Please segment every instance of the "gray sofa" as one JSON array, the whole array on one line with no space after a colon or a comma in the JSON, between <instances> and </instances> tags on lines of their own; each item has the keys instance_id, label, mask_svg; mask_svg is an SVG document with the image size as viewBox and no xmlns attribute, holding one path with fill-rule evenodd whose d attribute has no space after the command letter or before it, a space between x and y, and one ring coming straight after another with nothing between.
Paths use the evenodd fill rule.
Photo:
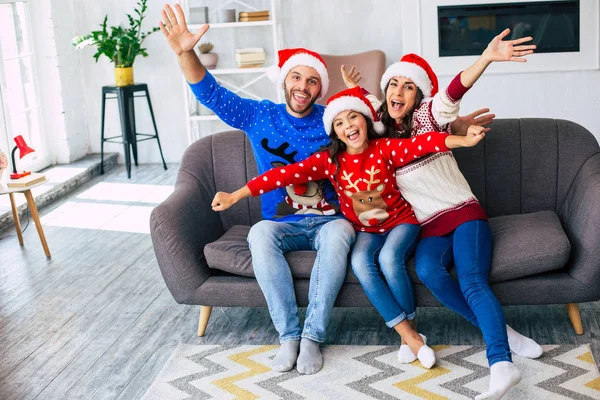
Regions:
<instances>
[{"instance_id":1,"label":"gray sofa","mask_svg":"<svg viewBox=\"0 0 600 400\"><path fill-rule=\"evenodd\" d=\"M583 333L577 303L600 300L600 149L594 136L583 127L569 121L548 119L506 119L495 121L483 144L473 149L461 149L454 151L460 167L490 218L494 247L490 278L493 290L503 305L566 304L575 332ZM250 145L241 131L230 131L209 136L192 144L184 154L173 194L153 210L151 217L151 234L158 263L168 288L178 303L201 306L198 335L203 336L213 306L267 306L254 276L246 237L251 225L261 220L260 198L246 199L225 212L217 213L211 210L210 203L216 191L233 191L244 185L257 171ZM315 255L311 250L287 253L295 282L298 305L306 306L310 272ZM335 305L345 307L362 307L371 305L350 268ZM416 284L417 305L436 306L441 305L422 284L414 272L414 262L410 260L409 269Z\"/></svg>"}]
</instances>

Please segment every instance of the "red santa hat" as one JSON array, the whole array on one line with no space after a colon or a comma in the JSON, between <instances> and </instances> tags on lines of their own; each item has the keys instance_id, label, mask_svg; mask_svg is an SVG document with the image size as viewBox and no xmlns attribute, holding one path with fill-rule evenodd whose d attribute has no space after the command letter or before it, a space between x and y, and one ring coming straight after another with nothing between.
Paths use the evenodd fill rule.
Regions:
<instances>
[{"instance_id":1,"label":"red santa hat","mask_svg":"<svg viewBox=\"0 0 600 400\"><path fill-rule=\"evenodd\" d=\"M405 77L411 79L422 92L425 98L433 97L438 91L438 80L436 75L431 67L426 60L419 56L411 53L403 56L400 61L389 66L382 77L380 85L383 93L385 94L385 90L391 78L396 76Z\"/></svg>"},{"instance_id":2,"label":"red santa hat","mask_svg":"<svg viewBox=\"0 0 600 400\"><path fill-rule=\"evenodd\" d=\"M326 63L318 53L303 48L282 49L278 52L279 64L269 67L267 71L267 75L272 82L277 82L278 87L282 86L289 72L295 67L300 65L314 68L320 76L321 82L321 90L318 99L323 98L327 93L329 82Z\"/></svg>"},{"instance_id":3,"label":"red santa hat","mask_svg":"<svg viewBox=\"0 0 600 400\"><path fill-rule=\"evenodd\" d=\"M383 134L385 131L385 126L379 119L370 101L365 96L362 88L356 86L356 87L344 90L336 94L328 99L326 108L324 112L323 119L325 129L328 135L331 133L333 121L340 112L351 110L359 112L373 121L375 131L379 134Z\"/></svg>"}]
</instances>

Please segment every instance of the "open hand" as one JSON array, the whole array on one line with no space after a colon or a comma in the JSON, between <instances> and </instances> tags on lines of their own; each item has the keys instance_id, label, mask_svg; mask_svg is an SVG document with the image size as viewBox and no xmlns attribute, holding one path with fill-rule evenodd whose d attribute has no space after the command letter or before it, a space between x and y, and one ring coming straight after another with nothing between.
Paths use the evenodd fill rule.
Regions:
<instances>
[{"instance_id":1,"label":"open hand","mask_svg":"<svg viewBox=\"0 0 600 400\"><path fill-rule=\"evenodd\" d=\"M491 128L487 128L477 125L471 125L468 129L467 135L464 138L464 143L465 147L472 147L478 144L485 136L486 132L488 132Z\"/></svg>"},{"instance_id":2,"label":"open hand","mask_svg":"<svg viewBox=\"0 0 600 400\"><path fill-rule=\"evenodd\" d=\"M534 49L536 49L536 45L520 45L523 43L533 40L531 36L512 40L503 41L502 39L510 33L510 29L507 28L493 39L488 45L482 55L488 58L489 62L498 61L503 61L526 62L527 60L523 57L533 53Z\"/></svg>"},{"instance_id":3,"label":"open hand","mask_svg":"<svg viewBox=\"0 0 600 400\"><path fill-rule=\"evenodd\" d=\"M200 29L198 33L194 34L188 29L183 11L179 4L175 4L175 13L173 10L167 3L161 13L162 19L159 23L160 29L167 40L169 45L178 56L187 51L193 50L196 45L209 28L208 24L203 25Z\"/></svg>"},{"instance_id":4,"label":"open hand","mask_svg":"<svg viewBox=\"0 0 600 400\"><path fill-rule=\"evenodd\" d=\"M467 134L468 130L471 125L485 126L491 123L495 117L495 114L489 113L489 108L484 108L474 111L473 113L463 116L458 116L451 124L452 133L456 135L464 136Z\"/></svg>"},{"instance_id":5,"label":"open hand","mask_svg":"<svg viewBox=\"0 0 600 400\"><path fill-rule=\"evenodd\" d=\"M357 86L358 86L358 82L363 78L360 75L360 71L356 70L355 71L355 66L352 66L350 70L347 73L344 65L341 65L341 69L342 77L347 88L353 88Z\"/></svg>"},{"instance_id":6,"label":"open hand","mask_svg":"<svg viewBox=\"0 0 600 400\"><path fill-rule=\"evenodd\" d=\"M236 203L234 196L230 193L224 192L217 192L215 195L211 204L213 211L223 211L229 208Z\"/></svg>"}]
</instances>

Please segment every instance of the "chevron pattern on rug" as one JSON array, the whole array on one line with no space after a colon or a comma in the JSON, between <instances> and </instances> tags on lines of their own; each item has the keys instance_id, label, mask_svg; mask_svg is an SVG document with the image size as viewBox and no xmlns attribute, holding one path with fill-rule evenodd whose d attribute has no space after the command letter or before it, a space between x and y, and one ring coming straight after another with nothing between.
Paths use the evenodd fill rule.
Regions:
<instances>
[{"instance_id":1,"label":"chevron pattern on rug","mask_svg":"<svg viewBox=\"0 0 600 400\"><path fill-rule=\"evenodd\" d=\"M433 346L438 358L438 364L430 370L423 368L417 360L411 364L400 365L396 359L397 346L322 346L325 364L319 373L309 376L301 375L295 370L285 373L273 372L269 366L279 346L243 345L239 346L193 345L180 343L144 396L143 400L259 399L283 399L287 400L314 399L429 399L433 400L454 399L471 399L488 388L489 376L484 346ZM522 400L563 399L600 400L600 374L588 345L545 345L545 355L536 360L513 356L513 360L523 374L522 382L510 391L504 398Z\"/></svg>"}]
</instances>

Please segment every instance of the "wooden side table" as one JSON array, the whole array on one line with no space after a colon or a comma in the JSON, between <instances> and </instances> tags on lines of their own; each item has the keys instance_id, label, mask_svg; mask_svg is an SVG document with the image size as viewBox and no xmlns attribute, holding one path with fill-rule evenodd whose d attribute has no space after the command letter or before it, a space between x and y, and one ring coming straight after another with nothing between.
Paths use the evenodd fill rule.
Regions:
<instances>
[{"instance_id":1,"label":"wooden side table","mask_svg":"<svg viewBox=\"0 0 600 400\"><path fill-rule=\"evenodd\" d=\"M16 230L19 243L22 247L24 245L19 217L16 203L14 197L14 193L22 193L25 195L30 212L42 244L46 257L51 259L51 254L44 234L39 215L31 190L33 188L45 183L47 181L43 181L26 187L19 187L17 188L7 187L6 184L0 186L0 195L8 194L9 196Z\"/></svg>"}]
</instances>

